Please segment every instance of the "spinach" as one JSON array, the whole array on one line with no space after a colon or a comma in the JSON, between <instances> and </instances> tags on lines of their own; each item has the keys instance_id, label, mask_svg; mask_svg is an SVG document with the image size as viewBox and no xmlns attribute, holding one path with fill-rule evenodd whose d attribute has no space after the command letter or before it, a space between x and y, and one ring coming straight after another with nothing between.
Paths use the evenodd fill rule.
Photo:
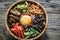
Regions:
<instances>
[{"instance_id":1,"label":"spinach","mask_svg":"<svg viewBox=\"0 0 60 40\"><path fill-rule=\"evenodd\" d=\"M25 37L31 38L32 38L38 35L40 33L37 31L32 27L29 28L25 30L27 31L24 33ZM28 37L28 36L29 36L30 37Z\"/></svg>"}]
</instances>

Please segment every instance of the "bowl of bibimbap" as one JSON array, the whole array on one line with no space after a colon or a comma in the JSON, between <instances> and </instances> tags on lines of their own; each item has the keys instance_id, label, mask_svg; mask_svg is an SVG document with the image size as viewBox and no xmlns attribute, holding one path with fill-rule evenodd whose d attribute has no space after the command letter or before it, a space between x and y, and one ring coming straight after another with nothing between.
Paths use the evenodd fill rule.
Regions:
<instances>
[{"instance_id":1,"label":"bowl of bibimbap","mask_svg":"<svg viewBox=\"0 0 60 40\"><path fill-rule=\"evenodd\" d=\"M18 1L12 4L7 11L6 15L5 20L6 27L10 34L17 39L21 40L22 39L26 39L24 40L31 39L36 39L42 35L43 35L43 34L45 31L47 27L48 21L47 13L46 12L43 6L35 1L28 1L30 0L25 1L21 0L23 1Z\"/></svg>"}]
</instances>

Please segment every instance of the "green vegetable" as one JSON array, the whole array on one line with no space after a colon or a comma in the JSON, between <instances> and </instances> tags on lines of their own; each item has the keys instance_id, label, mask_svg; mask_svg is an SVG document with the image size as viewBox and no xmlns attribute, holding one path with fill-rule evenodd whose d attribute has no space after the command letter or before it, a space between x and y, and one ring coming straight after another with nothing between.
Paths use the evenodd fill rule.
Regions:
<instances>
[{"instance_id":1,"label":"green vegetable","mask_svg":"<svg viewBox=\"0 0 60 40\"><path fill-rule=\"evenodd\" d=\"M24 14L29 13L28 9L24 10L23 9L23 13L26 13Z\"/></svg>"},{"instance_id":2,"label":"green vegetable","mask_svg":"<svg viewBox=\"0 0 60 40\"><path fill-rule=\"evenodd\" d=\"M32 31L30 31L31 36L34 32Z\"/></svg>"},{"instance_id":3,"label":"green vegetable","mask_svg":"<svg viewBox=\"0 0 60 40\"><path fill-rule=\"evenodd\" d=\"M25 7L28 8L29 6L28 2L25 2Z\"/></svg>"},{"instance_id":4,"label":"green vegetable","mask_svg":"<svg viewBox=\"0 0 60 40\"><path fill-rule=\"evenodd\" d=\"M35 32L37 34L39 34L39 32L32 28L30 29Z\"/></svg>"},{"instance_id":5,"label":"green vegetable","mask_svg":"<svg viewBox=\"0 0 60 40\"><path fill-rule=\"evenodd\" d=\"M40 33L38 31L34 31L38 34Z\"/></svg>"},{"instance_id":6,"label":"green vegetable","mask_svg":"<svg viewBox=\"0 0 60 40\"><path fill-rule=\"evenodd\" d=\"M26 36L30 34L29 32L25 32L24 35Z\"/></svg>"},{"instance_id":7,"label":"green vegetable","mask_svg":"<svg viewBox=\"0 0 60 40\"><path fill-rule=\"evenodd\" d=\"M28 32L24 32L24 34L25 38L29 38L30 37L30 33Z\"/></svg>"},{"instance_id":8,"label":"green vegetable","mask_svg":"<svg viewBox=\"0 0 60 40\"><path fill-rule=\"evenodd\" d=\"M25 4L19 4L14 8L17 9L15 8L20 9L24 9L28 8L29 5L28 2L23 3Z\"/></svg>"},{"instance_id":9,"label":"green vegetable","mask_svg":"<svg viewBox=\"0 0 60 40\"><path fill-rule=\"evenodd\" d=\"M26 5L29 5L28 2L25 2Z\"/></svg>"},{"instance_id":10,"label":"green vegetable","mask_svg":"<svg viewBox=\"0 0 60 40\"><path fill-rule=\"evenodd\" d=\"M20 9L24 9L25 7L24 6L26 5L22 4L17 5L15 8Z\"/></svg>"},{"instance_id":11,"label":"green vegetable","mask_svg":"<svg viewBox=\"0 0 60 40\"><path fill-rule=\"evenodd\" d=\"M32 31L30 31L30 37L34 37L35 35L33 34L36 34Z\"/></svg>"},{"instance_id":12,"label":"green vegetable","mask_svg":"<svg viewBox=\"0 0 60 40\"><path fill-rule=\"evenodd\" d=\"M32 38L38 35L40 33L33 28L31 27L29 28L27 28L25 34L24 32L25 37Z\"/></svg>"},{"instance_id":13,"label":"green vegetable","mask_svg":"<svg viewBox=\"0 0 60 40\"><path fill-rule=\"evenodd\" d=\"M23 3L25 4L19 4L13 9L17 9L22 11L22 13L26 14L30 13L29 12L28 8L29 6L28 2Z\"/></svg>"}]
</instances>

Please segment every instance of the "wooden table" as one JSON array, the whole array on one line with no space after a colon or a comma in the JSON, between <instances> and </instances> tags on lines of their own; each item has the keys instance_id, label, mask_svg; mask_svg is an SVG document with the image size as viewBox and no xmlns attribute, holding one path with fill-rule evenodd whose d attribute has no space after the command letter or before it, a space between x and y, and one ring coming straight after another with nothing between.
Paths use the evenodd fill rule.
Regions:
<instances>
[{"instance_id":1,"label":"wooden table","mask_svg":"<svg viewBox=\"0 0 60 40\"><path fill-rule=\"evenodd\" d=\"M48 27L44 35L43 35L38 39L36 40L60 40L60 0L34 0L42 4L46 10L48 15L48 20L49 18L48 23L49 21L48 26ZM6 29L4 21L5 15L8 8L13 2L18 1L16 0L0 0L0 40L18 40L14 38L8 33L8 31Z\"/></svg>"}]
</instances>

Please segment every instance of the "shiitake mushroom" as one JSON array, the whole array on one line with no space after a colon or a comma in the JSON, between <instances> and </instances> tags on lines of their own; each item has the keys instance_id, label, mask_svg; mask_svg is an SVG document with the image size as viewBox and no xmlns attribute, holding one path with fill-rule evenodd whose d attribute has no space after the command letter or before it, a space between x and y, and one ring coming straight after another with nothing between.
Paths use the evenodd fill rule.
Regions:
<instances>
[{"instance_id":1,"label":"shiitake mushroom","mask_svg":"<svg viewBox=\"0 0 60 40\"><path fill-rule=\"evenodd\" d=\"M11 15L8 16L12 18L19 22L19 17L16 16L11 14Z\"/></svg>"},{"instance_id":2,"label":"shiitake mushroom","mask_svg":"<svg viewBox=\"0 0 60 40\"><path fill-rule=\"evenodd\" d=\"M17 10L14 9L10 10L10 14L11 13L14 15L19 16L21 13Z\"/></svg>"}]
</instances>

